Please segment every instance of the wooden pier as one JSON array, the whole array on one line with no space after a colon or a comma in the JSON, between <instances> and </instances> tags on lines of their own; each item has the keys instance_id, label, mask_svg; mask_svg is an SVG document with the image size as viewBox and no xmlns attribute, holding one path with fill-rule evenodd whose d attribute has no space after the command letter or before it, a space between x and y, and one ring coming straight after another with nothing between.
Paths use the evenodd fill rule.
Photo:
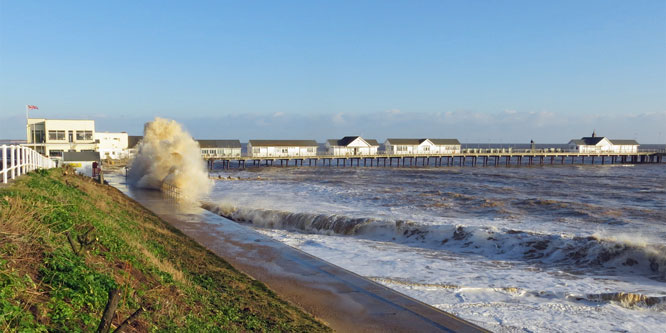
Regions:
<instances>
[{"instance_id":1,"label":"wooden pier","mask_svg":"<svg viewBox=\"0 0 666 333\"><path fill-rule=\"evenodd\" d=\"M522 152L466 152L454 154L420 155L391 155L387 154L367 155L334 156L328 155L306 156L258 157L243 156L237 157L212 157L206 158L209 169L213 169L215 162L222 162L222 170L231 168L232 161L239 168L267 166L276 166L280 167L295 166L356 167L416 167L473 166L521 166L567 164L628 164L663 163L666 151L660 151L629 153L588 153L566 152L542 152L526 150Z\"/></svg>"}]
</instances>

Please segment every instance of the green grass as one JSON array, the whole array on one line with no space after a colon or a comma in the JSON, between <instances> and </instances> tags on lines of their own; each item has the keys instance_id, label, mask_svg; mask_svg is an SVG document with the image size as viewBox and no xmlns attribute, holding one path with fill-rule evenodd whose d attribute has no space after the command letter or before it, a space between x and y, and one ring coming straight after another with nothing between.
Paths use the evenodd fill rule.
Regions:
<instances>
[{"instance_id":1,"label":"green grass","mask_svg":"<svg viewBox=\"0 0 666 333\"><path fill-rule=\"evenodd\" d=\"M263 284L246 276L112 187L100 185L85 177L73 175L71 170L54 169L29 173L8 186L0 188L0 330L39 331L91 331L96 329L111 289L121 289L121 300L113 322L116 326L141 306L147 310L131 325L133 331L299 331L303 332L330 331L326 326L291 304L280 299ZM67 232L75 239L92 227L89 238L97 240L77 256L68 241Z\"/></svg>"}]
</instances>

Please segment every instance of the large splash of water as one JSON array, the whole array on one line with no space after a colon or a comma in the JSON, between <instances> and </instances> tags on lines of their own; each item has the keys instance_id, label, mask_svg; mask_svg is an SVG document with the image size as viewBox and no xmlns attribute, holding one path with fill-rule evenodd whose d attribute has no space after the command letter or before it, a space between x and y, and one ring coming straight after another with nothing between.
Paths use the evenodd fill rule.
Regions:
<instances>
[{"instance_id":1,"label":"large splash of water","mask_svg":"<svg viewBox=\"0 0 666 333\"><path fill-rule=\"evenodd\" d=\"M143 141L139 144L137 154L131 165L128 175L128 181L132 186L161 190L167 185L178 189L179 197L186 200L194 201L211 191L212 185L204 162L200 154L199 144L175 121L157 117L154 121L145 124Z\"/></svg>"}]
</instances>

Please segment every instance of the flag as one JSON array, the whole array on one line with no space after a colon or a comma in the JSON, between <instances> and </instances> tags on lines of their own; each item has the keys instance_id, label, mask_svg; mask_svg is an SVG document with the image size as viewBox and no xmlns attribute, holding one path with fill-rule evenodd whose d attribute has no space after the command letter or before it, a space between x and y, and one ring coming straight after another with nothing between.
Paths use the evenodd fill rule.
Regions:
<instances>
[{"instance_id":1,"label":"flag","mask_svg":"<svg viewBox=\"0 0 666 333\"><path fill-rule=\"evenodd\" d=\"M27 105L27 107L29 110L33 110L37 109L38 110L39 108L37 106L33 105Z\"/></svg>"}]
</instances>

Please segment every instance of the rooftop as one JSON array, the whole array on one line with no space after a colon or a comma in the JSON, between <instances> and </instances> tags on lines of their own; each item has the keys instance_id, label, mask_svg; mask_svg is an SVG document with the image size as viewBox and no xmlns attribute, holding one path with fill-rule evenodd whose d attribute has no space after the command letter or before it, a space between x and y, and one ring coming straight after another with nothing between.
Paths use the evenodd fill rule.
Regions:
<instances>
[{"instance_id":1,"label":"rooftop","mask_svg":"<svg viewBox=\"0 0 666 333\"><path fill-rule=\"evenodd\" d=\"M84 152L63 152L63 161L67 162L70 161L100 161L100 157L99 152L92 152L86 151Z\"/></svg>"},{"instance_id":2,"label":"rooftop","mask_svg":"<svg viewBox=\"0 0 666 333\"><path fill-rule=\"evenodd\" d=\"M241 148L241 144L239 140L197 140L201 148Z\"/></svg>"},{"instance_id":3,"label":"rooftop","mask_svg":"<svg viewBox=\"0 0 666 333\"><path fill-rule=\"evenodd\" d=\"M363 140L372 146L379 146L379 143L374 139L365 139L359 136L346 136L339 140L335 139L330 139L326 141L332 146L347 146L357 139L359 139Z\"/></svg>"},{"instance_id":4,"label":"rooftop","mask_svg":"<svg viewBox=\"0 0 666 333\"><path fill-rule=\"evenodd\" d=\"M267 147L271 146L304 147L308 147L317 146L317 142L314 140L249 140L248 144L254 147L262 146Z\"/></svg>"}]
</instances>

